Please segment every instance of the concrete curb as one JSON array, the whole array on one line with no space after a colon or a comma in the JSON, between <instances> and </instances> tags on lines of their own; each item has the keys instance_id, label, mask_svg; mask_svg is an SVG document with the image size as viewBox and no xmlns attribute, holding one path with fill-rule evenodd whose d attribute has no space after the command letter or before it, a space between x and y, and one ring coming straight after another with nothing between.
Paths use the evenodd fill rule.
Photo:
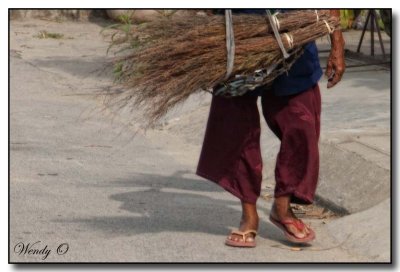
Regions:
<instances>
[{"instance_id":1,"label":"concrete curb","mask_svg":"<svg viewBox=\"0 0 400 272\"><path fill-rule=\"evenodd\" d=\"M363 156L354 152L343 149L339 145L331 143L323 142L320 146L321 163L320 168L320 178L316 198L318 203L340 214L347 214L359 212L367 209L379 204L390 196L390 170L385 169L374 162L367 159ZM372 149L371 152L377 152Z\"/></svg>"},{"instance_id":2,"label":"concrete curb","mask_svg":"<svg viewBox=\"0 0 400 272\"><path fill-rule=\"evenodd\" d=\"M371 208L390 196L390 146L386 145L390 142L390 132L383 130L362 129L352 133L340 132L323 134L320 143L320 172L319 183L316 194L316 203L329 209L340 215L344 215L354 213ZM209 107L206 101L203 105L197 105L192 101L184 105L182 109L170 117L171 122L166 126L165 130L173 135L178 135L188 143L200 149L203 138L203 134L207 119ZM261 138L261 146L264 163L263 175L265 184L274 185L274 168L276 156L280 144L277 138L262 124L263 132Z\"/></svg>"}]
</instances>

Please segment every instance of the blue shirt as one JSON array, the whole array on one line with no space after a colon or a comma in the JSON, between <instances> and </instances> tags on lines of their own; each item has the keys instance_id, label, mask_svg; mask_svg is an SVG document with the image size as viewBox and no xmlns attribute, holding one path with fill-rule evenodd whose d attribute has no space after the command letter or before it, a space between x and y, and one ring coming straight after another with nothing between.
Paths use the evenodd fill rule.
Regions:
<instances>
[{"instance_id":1,"label":"blue shirt","mask_svg":"<svg viewBox=\"0 0 400 272\"><path fill-rule=\"evenodd\" d=\"M304 52L292 66L287 73L282 74L275 79L272 86L273 90L277 96L282 96L296 94L307 90L316 84L320 79L323 73L320 64L317 47L314 41L304 46ZM265 9L249 9L241 10L233 10L233 13L249 13L265 15ZM261 95L263 87L260 87L248 93L250 95Z\"/></svg>"},{"instance_id":2,"label":"blue shirt","mask_svg":"<svg viewBox=\"0 0 400 272\"><path fill-rule=\"evenodd\" d=\"M320 79L323 73L320 65L317 46L314 41L304 46L304 52L296 62L292 66L289 70L287 74L284 73L276 78L273 83L273 89L276 95L290 95L302 92L307 90L316 84Z\"/></svg>"}]
</instances>

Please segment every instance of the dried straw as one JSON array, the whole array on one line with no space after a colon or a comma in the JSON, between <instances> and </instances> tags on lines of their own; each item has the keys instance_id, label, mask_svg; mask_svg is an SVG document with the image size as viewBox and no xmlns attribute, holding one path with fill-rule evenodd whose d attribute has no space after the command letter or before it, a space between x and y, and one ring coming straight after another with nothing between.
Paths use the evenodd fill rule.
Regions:
<instances>
[{"instance_id":1,"label":"dried straw","mask_svg":"<svg viewBox=\"0 0 400 272\"><path fill-rule=\"evenodd\" d=\"M166 20L159 20L136 27L133 35L136 41L140 41L137 47L129 54L118 59L122 65L121 82L125 87L125 91L111 98L109 102L121 108L128 106L135 108L141 108L149 125L153 125L172 108L187 99L191 94L203 90L208 90L224 82L226 71L226 62L225 25L223 16L202 17L198 16L192 16ZM254 15L236 15L233 20L236 49L234 66L232 75L245 75L252 74L255 70L265 68L275 63L282 63L283 58L275 37L271 33L271 27L264 16ZM331 29L335 29L339 23L337 19L329 17L329 11L318 11L318 22L315 11L296 11L277 15L279 22L282 40L285 47L288 51L298 51L303 45L329 33L328 24ZM292 36L292 44L287 38ZM274 78L269 78L270 83Z\"/></svg>"}]
</instances>

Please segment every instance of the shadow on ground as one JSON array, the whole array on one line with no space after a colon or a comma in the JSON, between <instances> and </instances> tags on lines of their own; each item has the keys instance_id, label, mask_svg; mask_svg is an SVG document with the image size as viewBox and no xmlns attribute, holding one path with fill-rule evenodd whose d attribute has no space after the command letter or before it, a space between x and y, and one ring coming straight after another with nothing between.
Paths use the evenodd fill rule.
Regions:
<instances>
[{"instance_id":1,"label":"shadow on ground","mask_svg":"<svg viewBox=\"0 0 400 272\"><path fill-rule=\"evenodd\" d=\"M153 174L137 174L130 179L113 181L107 184L98 184L94 186L119 187L132 188L133 190L122 193L111 194L108 200L121 202L119 209L132 214L120 216L96 216L88 218L79 218L68 220L56 220L56 222L85 224L89 229L102 231L107 235L126 236L149 233L168 232L195 232L226 236L231 229L238 227L241 216L240 201L233 199L229 200L224 190L211 182L197 178L185 177L194 174L179 171L170 176L164 176ZM264 219L269 212L266 206L259 208L260 221L259 236L282 242L283 236L272 224L266 223ZM260 198L259 203L265 204Z\"/></svg>"},{"instance_id":2,"label":"shadow on ground","mask_svg":"<svg viewBox=\"0 0 400 272\"><path fill-rule=\"evenodd\" d=\"M89 78L98 78L105 79L103 78L113 79L112 68L113 70L113 63L105 57L96 57L83 55L79 58L72 58L69 56L52 56L47 58L35 59L30 62L37 67L50 69L53 71L60 71L82 79ZM106 52L103 54L106 55Z\"/></svg>"}]
</instances>

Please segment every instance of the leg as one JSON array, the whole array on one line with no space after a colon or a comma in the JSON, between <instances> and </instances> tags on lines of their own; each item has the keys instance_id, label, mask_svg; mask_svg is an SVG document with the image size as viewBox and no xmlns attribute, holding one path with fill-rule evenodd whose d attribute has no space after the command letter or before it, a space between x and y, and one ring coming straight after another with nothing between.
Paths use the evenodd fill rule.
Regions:
<instances>
[{"instance_id":1,"label":"leg","mask_svg":"<svg viewBox=\"0 0 400 272\"><path fill-rule=\"evenodd\" d=\"M244 202L255 204L260 194L262 177L262 161L260 149L260 130L259 115L257 105L257 97L248 97L226 98L214 96L212 102L204 140L196 173L198 175L214 182Z\"/></svg>"},{"instance_id":2,"label":"leg","mask_svg":"<svg viewBox=\"0 0 400 272\"><path fill-rule=\"evenodd\" d=\"M313 202L315 192L318 178L319 162L318 139L319 139L320 123L321 100L318 85L307 91L297 95L278 97L271 92L267 93L263 98L263 112L268 125L272 130L281 140L281 147L278 155L275 173L276 179L275 200L271 214L271 216L279 221L289 221L289 219L296 219L290 207L290 203L296 203L309 204ZM300 231L295 225L287 224L287 229L297 237L302 238L306 237L311 231L306 227Z\"/></svg>"},{"instance_id":3,"label":"leg","mask_svg":"<svg viewBox=\"0 0 400 272\"><path fill-rule=\"evenodd\" d=\"M256 204L251 203L247 203L242 201L241 203L242 205L242 217L240 222L239 231L244 232L248 230L257 230L258 228L259 222L259 218L256 207ZM228 236L227 241L231 240L236 242L239 241L243 241L243 236L236 234L232 233ZM255 238L255 234L253 233L249 233L249 234L245 236L245 242L254 242Z\"/></svg>"},{"instance_id":4,"label":"leg","mask_svg":"<svg viewBox=\"0 0 400 272\"><path fill-rule=\"evenodd\" d=\"M304 225L304 227L300 226L300 227L294 224L284 224L284 227L292 234L297 238L301 239L306 238L309 234L313 232L310 228L302 223L295 215L292 210L290 205L291 199L291 195L285 195L287 196L276 197L271 211L270 218L271 218L279 222L290 222L294 220L300 223L298 224Z\"/></svg>"},{"instance_id":5,"label":"leg","mask_svg":"<svg viewBox=\"0 0 400 272\"><path fill-rule=\"evenodd\" d=\"M260 194L261 189L262 171L262 162L260 148L260 132L259 115L257 105L257 97L245 97L231 98L213 97L203 145L198 165L196 174L214 182L240 199L242 203L242 216L239 231L245 231L250 229L257 230L258 226L258 216L256 208L256 202ZM232 234L227 238L234 241L244 240L242 236L236 234ZM250 233L246 237L246 242L251 242L255 235Z\"/></svg>"}]
</instances>

